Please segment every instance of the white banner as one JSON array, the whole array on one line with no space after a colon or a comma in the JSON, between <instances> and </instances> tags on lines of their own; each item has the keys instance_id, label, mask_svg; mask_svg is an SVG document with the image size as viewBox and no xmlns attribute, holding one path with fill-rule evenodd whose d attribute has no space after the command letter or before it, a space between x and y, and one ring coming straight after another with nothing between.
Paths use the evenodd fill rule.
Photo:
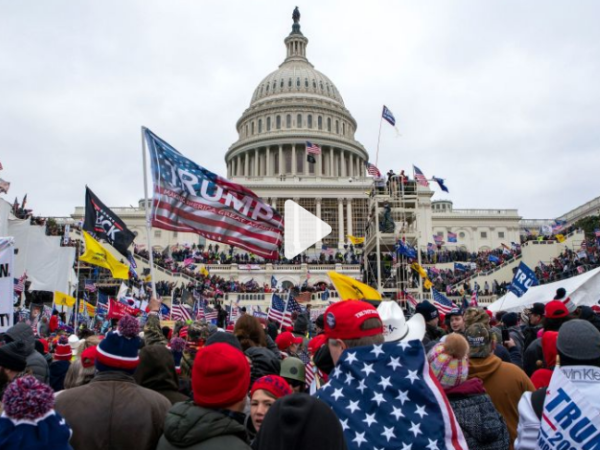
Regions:
<instances>
[{"instance_id":1,"label":"white banner","mask_svg":"<svg viewBox=\"0 0 600 450\"><path fill-rule=\"evenodd\" d=\"M545 400L537 448L541 450L554 450L595 449L600 448L600 418L599 411L588 402L585 397L567 377L560 368L556 368L552 376ZM593 372L594 368L587 368L589 372Z\"/></svg>"},{"instance_id":2,"label":"white banner","mask_svg":"<svg viewBox=\"0 0 600 450\"><path fill-rule=\"evenodd\" d=\"M64 229L63 244L63 245L67 245L69 244L70 236L70 225L68 224L66 224Z\"/></svg>"},{"instance_id":3,"label":"white banner","mask_svg":"<svg viewBox=\"0 0 600 450\"><path fill-rule=\"evenodd\" d=\"M12 237L0 238L0 332L5 332L13 325L13 305L15 268L14 263L14 242Z\"/></svg>"},{"instance_id":4,"label":"white banner","mask_svg":"<svg viewBox=\"0 0 600 450\"><path fill-rule=\"evenodd\" d=\"M247 264L243 265L239 265L238 268L240 270L259 270L261 269L260 265L256 264Z\"/></svg>"}]
</instances>

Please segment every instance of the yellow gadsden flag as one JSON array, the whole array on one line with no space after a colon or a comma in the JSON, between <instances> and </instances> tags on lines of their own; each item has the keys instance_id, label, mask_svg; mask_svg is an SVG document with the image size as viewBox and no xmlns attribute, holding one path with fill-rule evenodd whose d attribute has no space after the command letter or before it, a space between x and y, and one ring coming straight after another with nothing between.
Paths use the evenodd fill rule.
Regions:
<instances>
[{"instance_id":1,"label":"yellow gadsden flag","mask_svg":"<svg viewBox=\"0 0 600 450\"><path fill-rule=\"evenodd\" d=\"M566 240L565 236L561 234L558 234L554 236L556 237L556 238L559 243L561 243L565 241Z\"/></svg>"},{"instance_id":2,"label":"yellow gadsden flag","mask_svg":"<svg viewBox=\"0 0 600 450\"><path fill-rule=\"evenodd\" d=\"M73 297L61 292L55 291L54 294L54 304L57 306L61 306L72 307L75 303L76 299Z\"/></svg>"},{"instance_id":3,"label":"yellow gadsden flag","mask_svg":"<svg viewBox=\"0 0 600 450\"><path fill-rule=\"evenodd\" d=\"M95 317L96 307L89 303L84 300L79 303L79 313L83 314L84 309L84 305L87 310L87 313L89 317Z\"/></svg>"},{"instance_id":4,"label":"yellow gadsden flag","mask_svg":"<svg viewBox=\"0 0 600 450\"><path fill-rule=\"evenodd\" d=\"M359 245L364 243L365 239L364 237L357 237L350 235L348 235L348 238L353 245Z\"/></svg>"},{"instance_id":5,"label":"yellow gadsden flag","mask_svg":"<svg viewBox=\"0 0 600 450\"><path fill-rule=\"evenodd\" d=\"M427 273L425 269L420 265L416 262L415 262L411 264L411 268L417 272L422 278L427 278Z\"/></svg>"},{"instance_id":6,"label":"yellow gadsden flag","mask_svg":"<svg viewBox=\"0 0 600 450\"><path fill-rule=\"evenodd\" d=\"M105 268L111 271L113 277L119 279L129 279L129 267L126 265L121 263L106 249L102 245L86 232L84 230L85 245L86 251L79 259L90 264Z\"/></svg>"},{"instance_id":7,"label":"yellow gadsden flag","mask_svg":"<svg viewBox=\"0 0 600 450\"><path fill-rule=\"evenodd\" d=\"M381 300L382 298L381 294L375 289L350 277L338 273L333 271L327 273L339 294L342 300L358 299L359 300Z\"/></svg>"},{"instance_id":8,"label":"yellow gadsden flag","mask_svg":"<svg viewBox=\"0 0 600 450\"><path fill-rule=\"evenodd\" d=\"M424 283L423 284L423 288L427 290L431 289L433 286L432 282L428 279L425 279Z\"/></svg>"}]
</instances>

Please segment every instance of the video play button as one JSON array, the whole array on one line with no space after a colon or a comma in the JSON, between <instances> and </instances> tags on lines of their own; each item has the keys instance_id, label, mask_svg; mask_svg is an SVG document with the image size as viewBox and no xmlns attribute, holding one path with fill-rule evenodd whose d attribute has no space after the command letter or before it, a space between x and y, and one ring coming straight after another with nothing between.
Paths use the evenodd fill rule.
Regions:
<instances>
[{"instance_id":1,"label":"video play button","mask_svg":"<svg viewBox=\"0 0 600 450\"><path fill-rule=\"evenodd\" d=\"M285 205L285 217L284 240L285 249L284 254L287 259L291 259L327 236L332 232L331 226L324 222L292 200L286 200Z\"/></svg>"}]
</instances>

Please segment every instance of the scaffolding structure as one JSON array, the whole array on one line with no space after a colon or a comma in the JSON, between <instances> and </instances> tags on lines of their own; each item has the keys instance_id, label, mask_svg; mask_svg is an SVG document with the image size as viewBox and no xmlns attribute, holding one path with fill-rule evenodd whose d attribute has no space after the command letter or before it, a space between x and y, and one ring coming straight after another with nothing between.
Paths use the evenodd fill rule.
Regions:
<instances>
[{"instance_id":1,"label":"scaffolding structure","mask_svg":"<svg viewBox=\"0 0 600 450\"><path fill-rule=\"evenodd\" d=\"M365 238L363 264L363 281L378 290L384 297L396 299L402 298L405 292L416 298L422 298L423 289L422 280L411 268L411 263L406 256L397 253L398 242L402 241L417 251L417 262L421 265L421 255L418 243L419 232L418 227L418 184L414 181L394 176L387 183L375 182L370 193L368 205L368 220Z\"/></svg>"}]
</instances>

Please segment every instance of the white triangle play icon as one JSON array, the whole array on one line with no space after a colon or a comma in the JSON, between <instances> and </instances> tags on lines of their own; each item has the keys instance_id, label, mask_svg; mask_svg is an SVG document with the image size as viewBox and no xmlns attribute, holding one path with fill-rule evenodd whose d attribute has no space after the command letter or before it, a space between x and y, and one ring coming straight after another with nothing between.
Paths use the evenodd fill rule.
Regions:
<instances>
[{"instance_id":1,"label":"white triangle play icon","mask_svg":"<svg viewBox=\"0 0 600 450\"><path fill-rule=\"evenodd\" d=\"M291 259L324 238L330 234L332 230L331 226L324 222L292 200L286 200L285 205L285 214L284 241L285 249L284 254L287 259Z\"/></svg>"}]
</instances>

